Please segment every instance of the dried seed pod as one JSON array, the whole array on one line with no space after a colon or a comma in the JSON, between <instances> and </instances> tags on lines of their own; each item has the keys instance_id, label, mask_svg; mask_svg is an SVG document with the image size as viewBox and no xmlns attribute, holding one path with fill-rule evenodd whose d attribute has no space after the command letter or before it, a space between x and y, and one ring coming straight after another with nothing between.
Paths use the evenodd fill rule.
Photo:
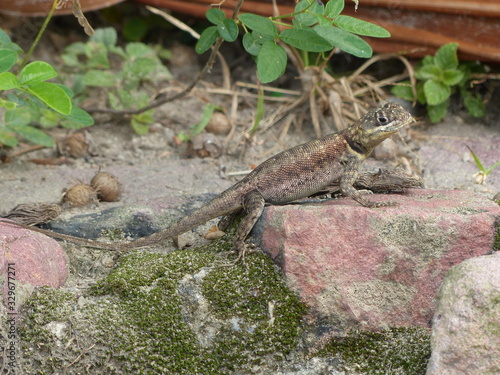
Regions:
<instances>
[{"instance_id":1,"label":"dried seed pod","mask_svg":"<svg viewBox=\"0 0 500 375\"><path fill-rule=\"evenodd\" d=\"M64 192L63 197L63 203L66 203L73 207L82 207L92 203L97 202L97 194L95 190L89 185L80 182L70 188Z\"/></svg>"},{"instance_id":2,"label":"dried seed pod","mask_svg":"<svg viewBox=\"0 0 500 375\"><path fill-rule=\"evenodd\" d=\"M48 222L61 215L62 209L59 204L32 203L30 204L19 204L13 209L2 217L10 219L23 224L30 225L36 225Z\"/></svg>"},{"instance_id":3,"label":"dried seed pod","mask_svg":"<svg viewBox=\"0 0 500 375\"><path fill-rule=\"evenodd\" d=\"M89 155L89 149L90 145L87 139L86 133L80 132L76 132L69 135L62 140L58 143L58 147L59 153L65 156L70 156L75 158L84 157Z\"/></svg>"},{"instance_id":4,"label":"dried seed pod","mask_svg":"<svg viewBox=\"0 0 500 375\"><path fill-rule=\"evenodd\" d=\"M218 135L226 135L230 132L231 128L231 124L228 118L224 113L215 111L212 115L206 127L206 131Z\"/></svg>"},{"instance_id":5,"label":"dried seed pod","mask_svg":"<svg viewBox=\"0 0 500 375\"><path fill-rule=\"evenodd\" d=\"M123 190L122 185L116 176L108 172L97 172L90 182L90 184L94 189L97 193L98 200L110 202L117 201L120 199Z\"/></svg>"}]
</instances>

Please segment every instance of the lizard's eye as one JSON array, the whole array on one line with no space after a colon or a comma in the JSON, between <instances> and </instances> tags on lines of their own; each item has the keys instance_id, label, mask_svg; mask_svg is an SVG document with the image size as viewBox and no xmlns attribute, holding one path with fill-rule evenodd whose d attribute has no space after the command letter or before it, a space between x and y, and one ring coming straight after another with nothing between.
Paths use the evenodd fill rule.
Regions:
<instances>
[{"instance_id":1,"label":"lizard's eye","mask_svg":"<svg viewBox=\"0 0 500 375\"><path fill-rule=\"evenodd\" d=\"M378 123L381 125L385 125L389 123L389 119L385 116L383 115L379 115L377 118Z\"/></svg>"}]
</instances>

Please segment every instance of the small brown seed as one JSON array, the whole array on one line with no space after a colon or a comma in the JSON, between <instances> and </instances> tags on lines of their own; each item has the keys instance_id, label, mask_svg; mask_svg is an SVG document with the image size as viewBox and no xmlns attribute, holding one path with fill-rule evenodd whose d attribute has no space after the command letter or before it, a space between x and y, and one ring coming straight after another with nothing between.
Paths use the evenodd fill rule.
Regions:
<instances>
[{"instance_id":1,"label":"small brown seed","mask_svg":"<svg viewBox=\"0 0 500 375\"><path fill-rule=\"evenodd\" d=\"M97 193L98 200L110 202L117 201L120 199L123 190L122 185L116 176L108 172L97 172L90 182L90 184L94 189Z\"/></svg>"},{"instance_id":2,"label":"small brown seed","mask_svg":"<svg viewBox=\"0 0 500 375\"><path fill-rule=\"evenodd\" d=\"M63 197L63 203L66 203L73 207L82 207L92 203L97 202L97 194L95 190L89 185L82 183L78 183L70 188L64 192Z\"/></svg>"}]
</instances>

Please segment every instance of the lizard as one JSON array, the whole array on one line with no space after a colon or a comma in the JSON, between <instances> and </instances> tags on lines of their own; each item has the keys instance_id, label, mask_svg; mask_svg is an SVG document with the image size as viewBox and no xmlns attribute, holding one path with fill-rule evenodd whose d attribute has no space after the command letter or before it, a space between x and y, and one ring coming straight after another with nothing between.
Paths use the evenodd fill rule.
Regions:
<instances>
[{"instance_id":1,"label":"lizard","mask_svg":"<svg viewBox=\"0 0 500 375\"><path fill-rule=\"evenodd\" d=\"M357 190L353 186L362 164L376 146L408 124L414 121L410 113L398 104L390 102L379 108L370 110L361 118L342 130L288 149L269 158L238 182L189 215L184 217L175 224L152 234L132 241L108 243L62 234L9 221L16 226L21 226L60 239L86 246L116 250L123 250L151 246L166 241L210 220L222 216L222 222L226 223L237 214L244 212L244 216L236 232L234 240L234 248L238 253L238 259L245 257L246 246L244 241L261 215L266 204L280 205L313 195L340 178L340 188L342 195L349 197L367 208L395 205L391 202L377 202L369 200Z\"/></svg>"}]
</instances>

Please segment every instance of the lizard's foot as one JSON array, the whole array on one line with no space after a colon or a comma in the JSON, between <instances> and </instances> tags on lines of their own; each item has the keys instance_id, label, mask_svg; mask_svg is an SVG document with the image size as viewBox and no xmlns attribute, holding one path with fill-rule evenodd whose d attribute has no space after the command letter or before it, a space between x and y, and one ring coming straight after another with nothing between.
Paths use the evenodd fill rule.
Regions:
<instances>
[{"instance_id":1,"label":"lizard's foot","mask_svg":"<svg viewBox=\"0 0 500 375\"><path fill-rule=\"evenodd\" d=\"M235 244L232 251L230 252L236 252L238 255L234 262L233 262L226 264L222 264L222 266L234 266L239 262L241 261L244 266L248 268L247 263L246 265L245 259L246 255L257 251L256 249L255 251L253 244L248 244L248 245L243 242L241 243Z\"/></svg>"},{"instance_id":2,"label":"lizard's foot","mask_svg":"<svg viewBox=\"0 0 500 375\"><path fill-rule=\"evenodd\" d=\"M366 207L371 208L383 207L394 206L398 206L401 204L398 202L390 201L388 202L369 202L366 204L362 204Z\"/></svg>"}]
</instances>

